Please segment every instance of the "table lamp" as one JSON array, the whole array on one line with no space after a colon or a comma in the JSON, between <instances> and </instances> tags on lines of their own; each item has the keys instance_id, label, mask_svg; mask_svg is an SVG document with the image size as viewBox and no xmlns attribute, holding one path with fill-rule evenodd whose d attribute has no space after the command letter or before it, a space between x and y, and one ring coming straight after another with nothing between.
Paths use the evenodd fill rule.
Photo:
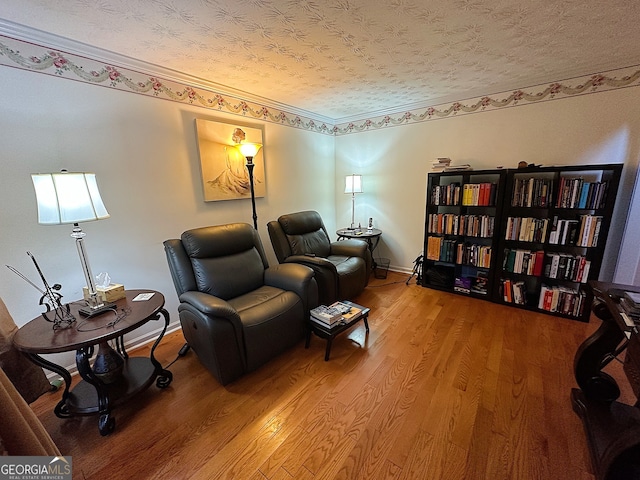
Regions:
<instances>
[{"instance_id":1,"label":"table lamp","mask_svg":"<svg viewBox=\"0 0 640 480\"><path fill-rule=\"evenodd\" d=\"M363 193L362 186L362 176L357 174L352 175L347 175L345 179L345 189L344 193L346 194L350 193L352 196L352 217L351 221L350 230L355 230L355 222L354 218L355 214L355 193Z\"/></svg>"},{"instance_id":2,"label":"table lamp","mask_svg":"<svg viewBox=\"0 0 640 480\"><path fill-rule=\"evenodd\" d=\"M48 225L74 224L71 237L75 238L78 251L89 294L86 307L80 309L80 313L86 316L91 316L113 308L115 304L105 303L101 300L96 291L95 281L91 270L84 242L85 234L79 226L79 222L84 222L104 219L110 216L105 207L100 195L94 173L74 173L63 170L59 173L32 174L32 179L36 194L39 224Z\"/></svg>"}]
</instances>

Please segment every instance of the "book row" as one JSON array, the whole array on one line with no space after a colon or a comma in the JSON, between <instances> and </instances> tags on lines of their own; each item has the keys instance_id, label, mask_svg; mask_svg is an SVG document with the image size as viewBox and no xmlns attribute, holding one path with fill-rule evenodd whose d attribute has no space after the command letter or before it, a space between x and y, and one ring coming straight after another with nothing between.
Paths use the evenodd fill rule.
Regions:
<instances>
[{"instance_id":1,"label":"book row","mask_svg":"<svg viewBox=\"0 0 640 480\"><path fill-rule=\"evenodd\" d=\"M478 271L476 276L464 276L456 277L454 281L454 291L462 293L473 293L481 295L488 295L488 278L486 272Z\"/></svg>"},{"instance_id":2,"label":"book row","mask_svg":"<svg viewBox=\"0 0 640 480\"><path fill-rule=\"evenodd\" d=\"M463 188L462 206L493 206L496 202L497 184L493 183L485 182L483 183L465 184Z\"/></svg>"},{"instance_id":3,"label":"book row","mask_svg":"<svg viewBox=\"0 0 640 480\"><path fill-rule=\"evenodd\" d=\"M573 255L565 253L546 253L541 250L535 251L520 249L505 249L503 260L503 271L510 273L538 276L543 276L552 279L556 279L565 280L578 283L586 283L589 273L591 263L586 257L579 255Z\"/></svg>"},{"instance_id":4,"label":"book row","mask_svg":"<svg viewBox=\"0 0 640 480\"><path fill-rule=\"evenodd\" d=\"M581 317L585 309L586 297L586 293L581 290L575 290L560 286L552 286L542 285L539 296L538 307L539 309L554 313L559 313L570 316L577 317Z\"/></svg>"},{"instance_id":5,"label":"book row","mask_svg":"<svg viewBox=\"0 0 640 480\"><path fill-rule=\"evenodd\" d=\"M459 182L454 182L447 185L434 185L430 193L430 204L435 205L458 206L456 205L471 206L491 206L495 205L498 184L489 182L477 183L468 183L461 186Z\"/></svg>"},{"instance_id":6,"label":"book row","mask_svg":"<svg viewBox=\"0 0 640 480\"><path fill-rule=\"evenodd\" d=\"M535 207L546 208L552 204L553 181L551 179L539 178L525 178L515 177L511 201L511 207Z\"/></svg>"},{"instance_id":7,"label":"book row","mask_svg":"<svg viewBox=\"0 0 640 480\"><path fill-rule=\"evenodd\" d=\"M560 180L556 204L556 208L600 209L604 207L606 200L606 194L608 187L608 181L596 182L588 182L581 178L573 178L561 177Z\"/></svg>"},{"instance_id":8,"label":"book row","mask_svg":"<svg viewBox=\"0 0 640 480\"><path fill-rule=\"evenodd\" d=\"M475 266L485 268L490 268L492 253L492 246L458 242L454 240L443 239L442 237L429 236L427 240L427 259L437 261Z\"/></svg>"},{"instance_id":9,"label":"book row","mask_svg":"<svg viewBox=\"0 0 640 480\"><path fill-rule=\"evenodd\" d=\"M502 292L503 300L508 303L514 303L519 305L523 305L527 304L527 287L525 281L514 281L508 278L506 279L501 279L501 283L500 287Z\"/></svg>"},{"instance_id":10,"label":"book row","mask_svg":"<svg viewBox=\"0 0 640 480\"><path fill-rule=\"evenodd\" d=\"M598 239L601 227L603 216L581 215L579 220L567 219L559 219L558 216L554 216L548 242L549 244L568 245L573 245L581 247L594 247L598 245Z\"/></svg>"},{"instance_id":11,"label":"book row","mask_svg":"<svg viewBox=\"0 0 640 480\"><path fill-rule=\"evenodd\" d=\"M493 237L495 228L495 217L484 215L463 215L451 214L436 213L428 215L428 233L432 233L476 237Z\"/></svg>"},{"instance_id":12,"label":"book row","mask_svg":"<svg viewBox=\"0 0 640 480\"><path fill-rule=\"evenodd\" d=\"M537 251L533 251L521 249L505 249L503 260L503 271L511 273L539 276L543 274L544 264L545 252L541 250Z\"/></svg>"},{"instance_id":13,"label":"book row","mask_svg":"<svg viewBox=\"0 0 640 480\"><path fill-rule=\"evenodd\" d=\"M538 309L553 313L558 313L573 317L582 317L586 305L586 294L584 291L567 288L560 286L552 286L542 285L538 298L537 305ZM532 292L528 292L526 282L522 281L515 281L508 279L501 279L500 289L504 302L522 305L527 305Z\"/></svg>"},{"instance_id":14,"label":"book row","mask_svg":"<svg viewBox=\"0 0 640 480\"><path fill-rule=\"evenodd\" d=\"M560 177L558 187L557 195L555 199L555 208L597 209L604 208L606 201L606 195L608 187L608 181L586 181L581 177L574 178L566 177ZM533 177L527 178L515 177L511 201L511 207L530 207L549 208L553 203L553 180Z\"/></svg>"},{"instance_id":15,"label":"book row","mask_svg":"<svg viewBox=\"0 0 640 480\"><path fill-rule=\"evenodd\" d=\"M583 283L587 282L591 264L590 260L583 256L575 256L563 253L547 253L543 274L546 278L566 280L574 282Z\"/></svg>"},{"instance_id":16,"label":"book row","mask_svg":"<svg viewBox=\"0 0 640 480\"><path fill-rule=\"evenodd\" d=\"M549 223L549 218L515 217L508 217L505 232L505 239L509 240L531 242L544 243L546 240Z\"/></svg>"}]
</instances>

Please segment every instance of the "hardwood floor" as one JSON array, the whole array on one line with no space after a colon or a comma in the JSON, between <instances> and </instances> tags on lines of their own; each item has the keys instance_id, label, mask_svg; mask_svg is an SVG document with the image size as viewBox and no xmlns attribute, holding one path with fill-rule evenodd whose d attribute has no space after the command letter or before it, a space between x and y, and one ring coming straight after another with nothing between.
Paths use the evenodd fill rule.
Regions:
<instances>
[{"instance_id":1,"label":"hardwood floor","mask_svg":"<svg viewBox=\"0 0 640 480\"><path fill-rule=\"evenodd\" d=\"M571 408L569 393L575 382L572 372L573 356L579 344L598 326L597 318L587 324L523 311L428 289L404 282L408 276L391 272L386 280L374 280L356 302L371 307L369 336L361 323L335 340L330 361L324 362L325 341L313 336L309 350L301 343L264 367L222 388L199 363L192 350L170 367L175 380L165 391L152 386L129 403L114 410L116 429L112 436L100 437L95 416L59 420L52 412L61 392L45 395L31 405L63 453L73 457L74 479L249 479L253 480L314 479L481 479L494 480L593 479L582 424ZM184 341L180 331L166 337L155 354L164 365L173 360ZM148 346L130 355L148 355Z\"/></svg>"}]
</instances>

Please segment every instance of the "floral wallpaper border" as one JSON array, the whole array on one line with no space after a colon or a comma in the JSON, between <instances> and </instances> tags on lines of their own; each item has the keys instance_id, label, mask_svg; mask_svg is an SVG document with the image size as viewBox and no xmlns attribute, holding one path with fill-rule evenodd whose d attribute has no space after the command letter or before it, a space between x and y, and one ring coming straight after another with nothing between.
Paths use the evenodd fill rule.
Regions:
<instances>
[{"instance_id":1,"label":"floral wallpaper border","mask_svg":"<svg viewBox=\"0 0 640 480\"><path fill-rule=\"evenodd\" d=\"M110 65L85 57L0 35L0 65L10 66L101 86L215 110L316 132L333 135L334 131L333 126L325 122L306 117L213 91L121 67Z\"/></svg>"},{"instance_id":2,"label":"floral wallpaper border","mask_svg":"<svg viewBox=\"0 0 640 480\"><path fill-rule=\"evenodd\" d=\"M532 87L433 106L417 108L334 125L324 121L300 115L221 93L125 68L106 64L96 60L6 36L0 34L0 65L8 66L115 89L164 99L306 130L336 136L475 113L635 86L640 86L640 66L634 66L602 73Z\"/></svg>"},{"instance_id":3,"label":"floral wallpaper border","mask_svg":"<svg viewBox=\"0 0 640 480\"><path fill-rule=\"evenodd\" d=\"M640 86L640 66L633 66L604 73L596 74L553 83L548 85L541 85L509 92L498 93L493 96L485 96L434 106L419 108L409 111L383 115L367 119L339 124L333 127L333 135L342 135L406 124L446 118L516 106L606 91L635 86Z\"/></svg>"}]
</instances>

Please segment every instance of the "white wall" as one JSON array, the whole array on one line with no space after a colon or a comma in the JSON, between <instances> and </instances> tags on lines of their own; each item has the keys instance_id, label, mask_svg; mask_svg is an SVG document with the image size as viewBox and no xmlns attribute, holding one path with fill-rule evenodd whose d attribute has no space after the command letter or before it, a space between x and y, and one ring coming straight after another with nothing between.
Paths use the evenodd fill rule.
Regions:
<instances>
[{"instance_id":1,"label":"white wall","mask_svg":"<svg viewBox=\"0 0 640 480\"><path fill-rule=\"evenodd\" d=\"M615 163L624 163L623 178L619 193L601 278L612 280L640 155L640 98L637 87L618 90L431 121L336 137L336 212L339 225L345 226L350 223L351 209L350 196L341 193L344 174L362 173L365 193L356 196L356 221L364 225L368 217L373 217L375 226L384 231L377 255L390 258L392 268L410 269L413 261L423 250L426 191L426 177L436 157L450 157L453 164L469 163L474 169L503 167L515 168L520 160L545 165Z\"/></svg>"},{"instance_id":2,"label":"white wall","mask_svg":"<svg viewBox=\"0 0 640 480\"><path fill-rule=\"evenodd\" d=\"M162 244L165 239L178 237L185 229L229 222L253 223L250 199L207 203L203 201L194 118L226 119L232 122L258 124L238 116L220 114L212 111L11 68L0 67L0 79L4 93L0 109L0 206L0 229L2 240L0 255L0 293L18 325L22 325L40 313L38 292L3 266L12 265L40 285L37 274L25 251L30 251L36 256L49 282L63 284L62 294L67 302L81 297L81 288L85 283L69 225L42 226L37 223L36 203L30 173L60 171L95 171L102 195L111 218L83 224L89 257L94 274L107 270L114 282L123 283L126 288L149 288L163 292L172 321L177 322L177 298L169 273ZM318 209L329 228L335 228L334 183L334 138L266 122L264 126L265 138L266 197L257 199L259 232L271 262L276 263L266 229L266 223L282 214L304 209ZM140 334L159 326L154 324L135 332Z\"/></svg>"}]
</instances>

